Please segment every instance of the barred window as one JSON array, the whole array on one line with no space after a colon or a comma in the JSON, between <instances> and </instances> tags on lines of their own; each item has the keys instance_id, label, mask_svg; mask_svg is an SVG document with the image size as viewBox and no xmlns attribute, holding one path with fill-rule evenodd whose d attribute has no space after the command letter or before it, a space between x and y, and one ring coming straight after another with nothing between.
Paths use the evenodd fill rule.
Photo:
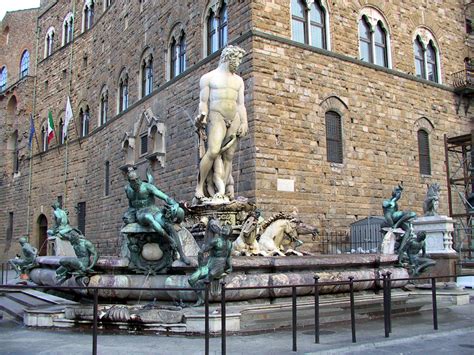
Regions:
<instances>
[{"instance_id":1,"label":"barred window","mask_svg":"<svg viewBox=\"0 0 474 355\"><path fill-rule=\"evenodd\" d=\"M342 163L343 161L342 133L341 116L336 112L332 111L328 111L325 116L326 128L326 135L327 157L327 162Z\"/></svg>"},{"instance_id":2,"label":"barred window","mask_svg":"<svg viewBox=\"0 0 474 355\"><path fill-rule=\"evenodd\" d=\"M431 175L430 149L429 148L429 134L425 130L421 129L418 132L418 140L419 158L419 162L420 174L427 175Z\"/></svg>"}]
</instances>

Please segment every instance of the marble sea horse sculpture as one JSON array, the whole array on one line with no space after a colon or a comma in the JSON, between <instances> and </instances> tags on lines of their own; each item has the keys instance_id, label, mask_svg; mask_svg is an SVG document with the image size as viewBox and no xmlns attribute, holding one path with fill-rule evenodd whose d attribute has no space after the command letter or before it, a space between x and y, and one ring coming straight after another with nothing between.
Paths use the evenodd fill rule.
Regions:
<instances>
[{"instance_id":1,"label":"marble sea horse sculpture","mask_svg":"<svg viewBox=\"0 0 474 355\"><path fill-rule=\"evenodd\" d=\"M244 224L241 233L233 245L233 255L242 255L283 256L293 254L301 256L304 254L295 250L298 247L304 243L299 239L299 235L306 234L311 234L314 236L318 234L317 228L313 226L305 224L294 216L282 213L278 213L267 220L260 222L255 222L255 226L256 232L252 233L247 233L248 229L248 220L253 218L254 222L255 218L251 213ZM250 236L246 238L246 233Z\"/></svg>"}]
</instances>

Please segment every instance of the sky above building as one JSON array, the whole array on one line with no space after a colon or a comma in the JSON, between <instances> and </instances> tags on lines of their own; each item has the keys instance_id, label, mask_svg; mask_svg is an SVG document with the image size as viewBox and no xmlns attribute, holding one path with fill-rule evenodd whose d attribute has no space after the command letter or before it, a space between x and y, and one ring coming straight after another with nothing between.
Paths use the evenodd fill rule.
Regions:
<instances>
[{"instance_id":1,"label":"sky above building","mask_svg":"<svg viewBox=\"0 0 474 355\"><path fill-rule=\"evenodd\" d=\"M2 20L4 16L7 11L14 11L24 9L28 9L32 8L39 7L40 3L40 0L0 0L0 21Z\"/></svg>"}]
</instances>

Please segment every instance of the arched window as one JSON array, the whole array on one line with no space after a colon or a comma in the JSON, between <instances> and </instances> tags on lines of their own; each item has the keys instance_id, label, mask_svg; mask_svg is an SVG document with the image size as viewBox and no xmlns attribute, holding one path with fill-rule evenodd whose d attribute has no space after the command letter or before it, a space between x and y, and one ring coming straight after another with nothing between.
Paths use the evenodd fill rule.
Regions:
<instances>
[{"instance_id":1,"label":"arched window","mask_svg":"<svg viewBox=\"0 0 474 355\"><path fill-rule=\"evenodd\" d=\"M440 74L439 51L433 35L425 28L417 29L413 44L415 67L415 76L428 80L439 83L441 82Z\"/></svg>"},{"instance_id":2,"label":"arched window","mask_svg":"<svg viewBox=\"0 0 474 355\"><path fill-rule=\"evenodd\" d=\"M370 25L365 17L362 17L359 22L359 38L360 58L361 60L372 63L373 62L372 41L372 36L371 32Z\"/></svg>"},{"instance_id":3,"label":"arched window","mask_svg":"<svg viewBox=\"0 0 474 355\"><path fill-rule=\"evenodd\" d=\"M342 127L341 116L336 112L332 111L328 111L325 115L326 131L326 137L327 159L328 162L339 163L343 163L342 131Z\"/></svg>"},{"instance_id":4,"label":"arched window","mask_svg":"<svg viewBox=\"0 0 474 355\"><path fill-rule=\"evenodd\" d=\"M73 40L73 27L74 19L72 13L69 13L65 18L63 22L63 39L62 44L65 45L69 43Z\"/></svg>"},{"instance_id":5,"label":"arched window","mask_svg":"<svg viewBox=\"0 0 474 355\"><path fill-rule=\"evenodd\" d=\"M153 57L151 53L147 54L142 60L141 67L141 87L142 97L149 95L153 90Z\"/></svg>"},{"instance_id":6,"label":"arched window","mask_svg":"<svg viewBox=\"0 0 474 355\"><path fill-rule=\"evenodd\" d=\"M302 1L300 0L291 0L291 9L292 31L292 40L302 43L308 43L307 37L306 16L306 11Z\"/></svg>"},{"instance_id":7,"label":"arched window","mask_svg":"<svg viewBox=\"0 0 474 355\"><path fill-rule=\"evenodd\" d=\"M7 67L5 66L3 66L0 71L0 92L2 92L6 89L7 85L8 75L7 71Z\"/></svg>"},{"instance_id":8,"label":"arched window","mask_svg":"<svg viewBox=\"0 0 474 355\"><path fill-rule=\"evenodd\" d=\"M29 52L26 50L25 50L22 55L20 65L20 79L23 78L28 75L29 71L29 67L30 57Z\"/></svg>"},{"instance_id":9,"label":"arched window","mask_svg":"<svg viewBox=\"0 0 474 355\"><path fill-rule=\"evenodd\" d=\"M108 117L108 91L107 89L103 89L101 94L100 103L100 125L104 125L107 121Z\"/></svg>"},{"instance_id":10,"label":"arched window","mask_svg":"<svg viewBox=\"0 0 474 355\"><path fill-rule=\"evenodd\" d=\"M183 31L178 40L172 37L170 48L170 78L173 78L182 73L186 68L186 37Z\"/></svg>"},{"instance_id":11,"label":"arched window","mask_svg":"<svg viewBox=\"0 0 474 355\"><path fill-rule=\"evenodd\" d=\"M328 40L329 42L327 27L327 11L324 6L324 1L315 0L307 7L307 1L299 0L291 0L291 19L292 39L295 41L313 46L319 48L328 49Z\"/></svg>"},{"instance_id":12,"label":"arched window","mask_svg":"<svg viewBox=\"0 0 474 355\"><path fill-rule=\"evenodd\" d=\"M389 27L387 21L382 13L378 10L371 6L365 6L360 13L358 28L359 36L359 47L360 59L369 63L370 63L388 68L391 68L391 61L390 40Z\"/></svg>"},{"instance_id":13,"label":"arched window","mask_svg":"<svg viewBox=\"0 0 474 355\"><path fill-rule=\"evenodd\" d=\"M219 49L227 45L228 39L228 22L227 1L213 1L207 12L207 22L206 20L207 31L205 32L207 35L207 54L209 55L215 52Z\"/></svg>"},{"instance_id":14,"label":"arched window","mask_svg":"<svg viewBox=\"0 0 474 355\"><path fill-rule=\"evenodd\" d=\"M419 163L420 174L425 175L431 175L430 149L429 146L429 136L428 132L423 129L419 129L417 134L418 136Z\"/></svg>"},{"instance_id":15,"label":"arched window","mask_svg":"<svg viewBox=\"0 0 474 355\"><path fill-rule=\"evenodd\" d=\"M375 64L386 67L388 67L388 62L387 39L387 35L385 30L380 21L376 25L374 34L375 56Z\"/></svg>"},{"instance_id":16,"label":"arched window","mask_svg":"<svg viewBox=\"0 0 474 355\"><path fill-rule=\"evenodd\" d=\"M48 29L45 39L45 47L44 56L45 58L49 57L52 53L54 48L54 39L55 31L53 27L49 28L51 29Z\"/></svg>"},{"instance_id":17,"label":"arched window","mask_svg":"<svg viewBox=\"0 0 474 355\"><path fill-rule=\"evenodd\" d=\"M119 90L118 94L119 98L118 107L118 111L119 113L127 109L128 108L129 100L128 74L125 72L123 72L119 80Z\"/></svg>"},{"instance_id":18,"label":"arched window","mask_svg":"<svg viewBox=\"0 0 474 355\"><path fill-rule=\"evenodd\" d=\"M86 108L81 108L79 112L81 125L81 137L85 137L89 134L90 118L90 111L88 106L84 107Z\"/></svg>"},{"instance_id":19,"label":"arched window","mask_svg":"<svg viewBox=\"0 0 474 355\"><path fill-rule=\"evenodd\" d=\"M83 10L83 32L90 29L92 27L94 19L94 1L92 0L86 0Z\"/></svg>"}]
</instances>

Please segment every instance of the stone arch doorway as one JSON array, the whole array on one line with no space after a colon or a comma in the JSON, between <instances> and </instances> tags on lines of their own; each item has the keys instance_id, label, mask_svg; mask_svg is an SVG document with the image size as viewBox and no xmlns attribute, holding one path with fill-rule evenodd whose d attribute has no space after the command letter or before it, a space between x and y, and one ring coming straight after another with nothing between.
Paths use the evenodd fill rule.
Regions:
<instances>
[{"instance_id":1,"label":"stone arch doorway","mask_svg":"<svg viewBox=\"0 0 474 355\"><path fill-rule=\"evenodd\" d=\"M43 213L38 217L37 224L37 231L38 239L37 237L38 243L37 247L38 249L38 255L41 256L46 256L47 254L47 238L48 222L46 217Z\"/></svg>"}]
</instances>

